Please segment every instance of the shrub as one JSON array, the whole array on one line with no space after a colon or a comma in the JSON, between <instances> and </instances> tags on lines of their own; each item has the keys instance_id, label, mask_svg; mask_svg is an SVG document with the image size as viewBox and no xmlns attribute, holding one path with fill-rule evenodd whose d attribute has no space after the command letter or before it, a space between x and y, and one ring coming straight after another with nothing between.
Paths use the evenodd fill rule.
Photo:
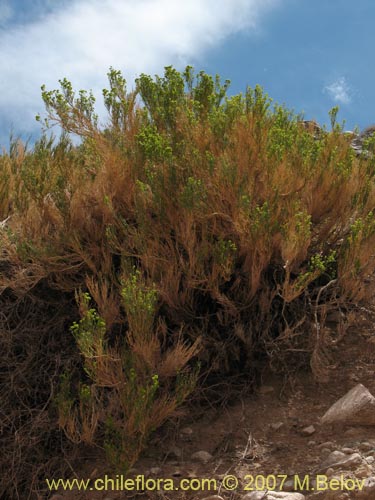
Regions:
<instances>
[{"instance_id":1,"label":"shrub","mask_svg":"<svg viewBox=\"0 0 375 500\"><path fill-rule=\"evenodd\" d=\"M98 427L102 426L105 434L104 446L109 460L123 472L129 469L144 447L151 432L159 427L178 407L195 387L197 371L186 372L185 366L197 349L197 343L188 347L180 340L172 347L162 353L161 345L153 326L157 295L154 289L146 289L142 282L139 271L135 270L123 283L122 296L129 326L126 343L110 347L106 338L106 324L94 308L89 308L90 297L88 293L81 293L78 297L82 318L79 323L74 322L71 328L81 354L83 358L84 368L91 384L80 383L75 398L71 394L68 375L64 374L58 399L60 423L69 438L74 441L95 444ZM170 382L173 377L175 381L172 388ZM103 406L107 409L103 413Z\"/></svg>"},{"instance_id":2,"label":"shrub","mask_svg":"<svg viewBox=\"0 0 375 500\"><path fill-rule=\"evenodd\" d=\"M0 158L1 216L8 219L0 230L2 248L0 285L4 304L3 331L1 341L12 344L22 322L15 311L20 300L34 300L40 311L49 311L49 296L61 297L60 335L69 354L59 363L51 356L52 390L46 381L40 406L53 412L52 395L58 393L56 420L72 442L86 442L106 448L109 459L122 467L129 467L146 444L150 433L178 408L193 390L199 373L224 376L241 373L253 378L260 360L267 360L279 372L309 365L319 380L328 378L326 352L332 338L324 323L329 309L351 310L372 297L373 249L375 235L373 219L375 159L356 156L336 120L337 109L331 110L332 130L315 136L299 124L300 117L273 102L260 87L247 88L245 94L227 97L228 83L187 67L183 74L168 66L163 77L139 76L134 92L129 93L120 71L109 70L109 88L102 91L109 118L105 127L100 127L92 94L82 91L76 96L69 81L61 80L61 90L41 90L47 112L44 134L31 150L16 141ZM18 357L10 357L0 373L10 373ZM47 130L57 123L63 132L58 141ZM38 327L44 334L50 323L41 315ZM74 133L81 139L74 147L69 136ZM48 342L39 346L48 358ZM56 375L64 374L57 390Z\"/></svg>"}]
</instances>

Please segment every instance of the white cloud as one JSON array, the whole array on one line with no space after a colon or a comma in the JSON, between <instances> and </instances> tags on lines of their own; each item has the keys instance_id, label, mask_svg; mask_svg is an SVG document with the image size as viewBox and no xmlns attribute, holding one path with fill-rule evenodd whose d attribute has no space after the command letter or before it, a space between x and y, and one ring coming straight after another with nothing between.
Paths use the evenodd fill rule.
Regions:
<instances>
[{"instance_id":1,"label":"white cloud","mask_svg":"<svg viewBox=\"0 0 375 500\"><path fill-rule=\"evenodd\" d=\"M345 78L346 77L339 77L336 81L329 85L324 88L325 91L329 93L329 94L333 99L336 102L344 104L349 104L351 101L351 90Z\"/></svg>"},{"instance_id":2,"label":"white cloud","mask_svg":"<svg viewBox=\"0 0 375 500\"><path fill-rule=\"evenodd\" d=\"M99 98L102 87L107 85L106 74L110 66L121 70L131 86L135 76L141 73L162 73L164 66L172 64L180 68L202 55L204 51L225 39L229 35L245 30L255 30L258 26L260 16L281 2L281 0L191 0L187 1L167 0L78 0L50 13L32 23L0 32L0 57L2 64L0 79L0 114L2 123L13 123L16 132L21 125L26 130L33 126L33 116L44 108L40 96L40 87L44 82L48 89L58 88L58 79L65 77L72 81L74 88L92 89Z\"/></svg>"}]
</instances>

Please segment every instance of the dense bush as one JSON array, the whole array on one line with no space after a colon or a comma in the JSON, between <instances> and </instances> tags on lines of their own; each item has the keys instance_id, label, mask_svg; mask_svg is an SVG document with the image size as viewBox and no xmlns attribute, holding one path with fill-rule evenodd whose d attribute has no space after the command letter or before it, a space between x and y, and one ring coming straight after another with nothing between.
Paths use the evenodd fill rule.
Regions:
<instances>
[{"instance_id":1,"label":"dense bush","mask_svg":"<svg viewBox=\"0 0 375 500\"><path fill-rule=\"evenodd\" d=\"M121 72L109 70L109 89L102 91L109 118L108 123L100 126L92 94L82 91L76 96L69 81L61 80L61 89L41 92L47 111L42 138L30 150L16 140L0 158L1 273L0 282L2 308L0 340L7 354L0 363L5 403L0 417L8 445L19 480L4 486L9 495L27 487L30 472L24 472L22 459L43 430L53 440L62 429L70 442L104 446L109 460L124 471L135 461L151 433L173 414L197 386L200 374L246 374L250 381L265 359L279 372L310 365L317 379L325 380L328 375L327 348L334 339L325 325L326 314L332 309L349 310L371 298L375 228L374 157L356 157L336 118L337 109L331 112L332 129L315 137L292 112L272 102L259 86L229 98L226 94L229 83L201 72L195 77L190 66L182 74L168 66L163 77L139 76L135 91L128 93ZM14 397L22 383L29 388L19 395L27 412L13 409ZM56 122L63 131L58 141L47 130ZM38 421L36 436L30 434L24 423ZM29 397L34 383L38 384L40 397ZM72 145L70 133L80 136L80 145ZM44 467L34 467L34 484ZM42 377L37 360L46 359ZM43 451L48 457L50 443L43 442ZM15 434L22 445L11 443ZM28 314L18 313L27 306Z\"/></svg>"}]
</instances>

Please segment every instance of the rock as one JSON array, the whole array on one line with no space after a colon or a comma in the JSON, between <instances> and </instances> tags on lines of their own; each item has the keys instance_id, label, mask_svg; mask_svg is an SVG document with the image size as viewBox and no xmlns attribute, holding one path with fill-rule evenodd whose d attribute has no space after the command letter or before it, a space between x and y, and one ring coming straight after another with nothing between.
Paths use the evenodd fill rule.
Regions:
<instances>
[{"instance_id":1,"label":"rock","mask_svg":"<svg viewBox=\"0 0 375 500\"><path fill-rule=\"evenodd\" d=\"M331 453L331 449L329 448L322 448L321 451L323 455L329 455L327 454Z\"/></svg>"},{"instance_id":2,"label":"rock","mask_svg":"<svg viewBox=\"0 0 375 500\"><path fill-rule=\"evenodd\" d=\"M353 138L351 142L351 146L352 148L358 156L361 155L367 158L374 156L371 152L367 150L365 142L372 137L375 131L375 126L371 125L365 129L358 135Z\"/></svg>"},{"instance_id":3,"label":"rock","mask_svg":"<svg viewBox=\"0 0 375 500\"><path fill-rule=\"evenodd\" d=\"M352 448L346 447L344 447L340 450L344 453L347 454L351 454L355 453L355 450Z\"/></svg>"},{"instance_id":4,"label":"rock","mask_svg":"<svg viewBox=\"0 0 375 500\"><path fill-rule=\"evenodd\" d=\"M371 456L366 457L365 460L368 464L373 464L375 460L375 458L374 457L370 455Z\"/></svg>"},{"instance_id":5,"label":"rock","mask_svg":"<svg viewBox=\"0 0 375 500\"><path fill-rule=\"evenodd\" d=\"M361 478L366 478L370 476L372 472L372 469L368 464L364 463L366 464L362 464L359 468L355 470L355 476Z\"/></svg>"},{"instance_id":6,"label":"rock","mask_svg":"<svg viewBox=\"0 0 375 500\"><path fill-rule=\"evenodd\" d=\"M321 137L322 133L322 129L315 120L302 120L298 122L300 126L301 126L315 138L313 139L318 139Z\"/></svg>"},{"instance_id":7,"label":"rock","mask_svg":"<svg viewBox=\"0 0 375 500\"><path fill-rule=\"evenodd\" d=\"M153 467L150 469L150 473L153 475L157 475L161 473L162 471L163 470L159 467Z\"/></svg>"},{"instance_id":8,"label":"rock","mask_svg":"<svg viewBox=\"0 0 375 500\"><path fill-rule=\"evenodd\" d=\"M243 496L241 500L305 500L305 496L299 493L285 492L271 491L265 492L267 491L254 491Z\"/></svg>"},{"instance_id":9,"label":"rock","mask_svg":"<svg viewBox=\"0 0 375 500\"><path fill-rule=\"evenodd\" d=\"M322 464L322 470L328 467L333 468L341 467L344 468L352 468L357 465L363 464L363 459L359 453L354 453L349 456L339 451L335 451L328 456L326 460Z\"/></svg>"},{"instance_id":10,"label":"rock","mask_svg":"<svg viewBox=\"0 0 375 500\"><path fill-rule=\"evenodd\" d=\"M309 436L315 433L316 431L315 427L313 425L309 425L311 426L306 427L301 430L301 434L304 436Z\"/></svg>"},{"instance_id":11,"label":"rock","mask_svg":"<svg viewBox=\"0 0 375 500\"><path fill-rule=\"evenodd\" d=\"M374 498L375 494L375 476L372 476L365 479L364 484L362 489L359 493L356 498L365 500L369 500Z\"/></svg>"},{"instance_id":12,"label":"rock","mask_svg":"<svg viewBox=\"0 0 375 500\"><path fill-rule=\"evenodd\" d=\"M262 500L266 498L265 496L265 492L263 491L253 491L255 492L248 493L243 496L241 500Z\"/></svg>"},{"instance_id":13,"label":"rock","mask_svg":"<svg viewBox=\"0 0 375 500\"><path fill-rule=\"evenodd\" d=\"M318 445L318 447L319 449L324 448L329 448L334 446L334 443L332 441L329 441L322 443Z\"/></svg>"},{"instance_id":14,"label":"rock","mask_svg":"<svg viewBox=\"0 0 375 500\"><path fill-rule=\"evenodd\" d=\"M343 452L337 450L332 452L331 452L324 462L323 461L322 467L328 467L332 465L333 464L339 463L347 457Z\"/></svg>"},{"instance_id":15,"label":"rock","mask_svg":"<svg viewBox=\"0 0 375 500\"><path fill-rule=\"evenodd\" d=\"M180 433L185 436L191 436L193 434L193 430L189 427L183 427L185 428L181 429Z\"/></svg>"},{"instance_id":16,"label":"rock","mask_svg":"<svg viewBox=\"0 0 375 500\"><path fill-rule=\"evenodd\" d=\"M361 451L369 451L373 449L374 449L374 445L366 441L359 444L358 447Z\"/></svg>"},{"instance_id":17,"label":"rock","mask_svg":"<svg viewBox=\"0 0 375 500\"><path fill-rule=\"evenodd\" d=\"M175 459L179 460L181 459L183 455L182 451L179 447L175 446L171 446L173 447L169 448L166 455L167 455L168 459Z\"/></svg>"},{"instance_id":18,"label":"rock","mask_svg":"<svg viewBox=\"0 0 375 500\"><path fill-rule=\"evenodd\" d=\"M294 491L295 487L295 480L293 479L288 479L283 483L283 487L282 488L284 492L290 492Z\"/></svg>"},{"instance_id":19,"label":"rock","mask_svg":"<svg viewBox=\"0 0 375 500\"><path fill-rule=\"evenodd\" d=\"M366 141L372 137L375 132L375 125L371 125L365 129L359 134L354 131L344 131L342 135L349 137L351 147L357 156L361 156L365 158L372 158L373 154L366 145ZM299 120L298 123L299 126L304 129L313 136L316 141L322 138L326 132L322 129L316 121L312 120Z\"/></svg>"},{"instance_id":20,"label":"rock","mask_svg":"<svg viewBox=\"0 0 375 500\"><path fill-rule=\"evenodd\" d=\"M284 423L280 421L278 422L277 422L270 424L270 427L275 431L279 430L284 424Z\"/></svg>"},{"instance_id":21,"label":"rock","mask_svg":"<svg viewBox=\"0 0 375 500\"><path fill-rule=\"evenodd\" d=\"M345 468L349 467L350 468L356 465L362 464L363 462L362 456L358 453L354 453L350 455L338 465L339 465Z\"/></svg>"},{"instance_id":22,"label":"rock","mask_svg":"<svg viewBox=\"0 0 375 500\"><path fill-rule=\"evenodd\" d=\"M362 384L358 384L345 395L330 407L329 409L321 419L321 424L343 423L353 425L375 425L375 398Z\"/></svg>"},{"instance_id":23,"label":"rock","mask_svg":"<svg viewBox=\"0 0 375 500\"><path fill-rule=\"evenodd\" d=\"M209 462L213 457L211 454L206 451L203 450L199 450L201 451L196 452L191 455L191 459L198 462L205 463Z\"/></svg>"}]
</instances>

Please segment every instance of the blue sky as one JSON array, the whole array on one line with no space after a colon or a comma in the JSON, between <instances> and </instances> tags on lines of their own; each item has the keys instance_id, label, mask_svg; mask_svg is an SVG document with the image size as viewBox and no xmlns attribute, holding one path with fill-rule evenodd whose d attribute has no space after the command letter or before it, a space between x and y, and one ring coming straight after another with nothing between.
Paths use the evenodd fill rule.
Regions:
<instances>
[{"instance_id":1,"label":"blue sky","mask_svg":"<svg viewBox=\"0 0 375 500\"><path fill-rule=\"evenodd\" d=\"M107 86L106 74L110 66L123 71L130 89L139 73L162 74L164 66L171 64L181 70L188 64L231 81L230 94L244 91L247 85L260 84L275 101L322 124L329 124L328 110L337 104L340 108L339 121L345 120L347 131L357 126L361 129L375 122L375 69L372 50L375 45L375 2L370 0L214 0L0 0L0 145L8 147L10 131L24 139L36 139L40 133L40 126L35 120L35 115L44 111L39 88L44 83L48 89L58 88L58 80L66 76L76 89L92 89L98 100L98 110L104 124L105 116L101 102L101 89Z\"/></svg>"}]
</instances>

